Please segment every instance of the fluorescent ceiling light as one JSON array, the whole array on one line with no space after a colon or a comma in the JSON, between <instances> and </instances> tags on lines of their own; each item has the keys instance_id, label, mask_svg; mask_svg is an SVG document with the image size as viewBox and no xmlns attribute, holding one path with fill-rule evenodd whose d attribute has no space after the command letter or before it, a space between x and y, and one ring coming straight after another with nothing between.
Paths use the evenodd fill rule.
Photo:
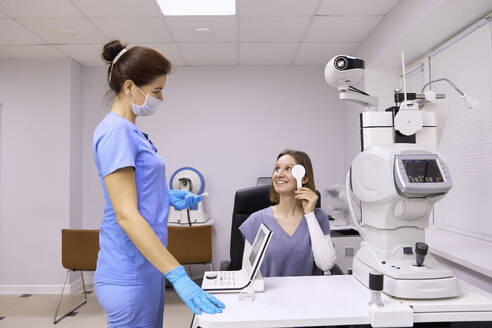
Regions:
<instances>
[{"instance_id":1,"label":"fluorescent ceiling light","mask_svg":"<svg viewBox=\"0 0 492 328\"><path fill-rule=\"evenodd\" d=\"M162 12L165 16L180 15L236 15L235 3L235 0L157 0Z\"/></svg>"}]
</instances>

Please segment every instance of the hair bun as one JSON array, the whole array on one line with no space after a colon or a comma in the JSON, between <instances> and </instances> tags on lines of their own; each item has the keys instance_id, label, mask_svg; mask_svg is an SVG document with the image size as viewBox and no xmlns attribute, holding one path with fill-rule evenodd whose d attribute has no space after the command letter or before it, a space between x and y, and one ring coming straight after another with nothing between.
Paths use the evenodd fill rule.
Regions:
<instances>
[{"instance_id":1,"label":"hair bun","mask_svg":"<svg viewBox=\"0 0 492 328\"><path fill-rule=\"evenodd\" d=\"M103 46L102 54L101 56L103 60L104 61L108 64L111 64L114 59L118 54L118 53L126 47L126 44L124 44L119 40L114 40L107 43Z\"/></svg>"}]
</instances>

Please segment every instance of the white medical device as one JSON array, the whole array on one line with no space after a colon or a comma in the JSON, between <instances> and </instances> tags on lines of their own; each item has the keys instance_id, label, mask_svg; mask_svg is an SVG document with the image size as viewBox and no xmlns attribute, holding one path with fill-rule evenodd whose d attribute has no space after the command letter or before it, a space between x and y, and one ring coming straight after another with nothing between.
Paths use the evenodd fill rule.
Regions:
<instances>
[{"instance_id":1,"label":"white medical device","mask_svg":"<svg viewBox=\"0 0 492 328\"><path fill-rule=\"evenodd\" d=\"M298 191L302 186L302 180L305 175L305 169L302 165L298 164L296 164L296 165L292 167L292 175L296 178L297 186Z\"/></svg>"},{"instance_id":2,"label":"white medical device","mask_svg":"<svg viewBox=\"0 0 492 328\"><path fill-rule=\"evenodd\" d=\"M207 195L207 193L203 193L205 186L203 175L197 170L191 167L182 167L173 173L170 179L169 185L169 189L176 189L174 190L184 189L198 195ZM204 223L208 221L209 217L204 211L203 206L203 200L199 202L196 210L189 209L177 210L171 205L169 209L168 224L175 224L188 225Z\"/></svg>"},{"instance_id":3,"label":"white medical device","mask_svg":"<svg viewBox=\"0 0 492 328\"><path fill-rule=\"evenodd\" d=\"M445 118L446 106L444 102L445 95L428 93L424 94L406 93L405 83L403 92L395 90L395 106L383 111L376 111L378 100L362 91L347 85L361 79L364 63L361 59L351 58L353 66L336 64L346 56L336 56L325 66L325 78L329 84L339 89L341 99L356 101L367 106L367 110L361 113L361 152L356 156L346 177L346 191L352 219L363 240L353 262L353 275L369 288L369 275L378 272L384 275L384 293L396 297L415 299L428 299L454 297L460 294L458 282L452 272L439 264L428 251L424 233L434 204L445 196L452 186L452 179L444 158L437 150L441 133L436 122L436 116Z\"/></svg>"},{"instance_id":4,"label":"white medical device","mask_svg":"<svg viewBox=\"0 0 492 328\"><path fill-rule=\"evenodd\" d=\"M324 191L324 199L322 203L324 205L324 209L327 215L333 218L334 220L333 224L336 226L346 226L350 224L349 220L351 219L346 196L345 188L345 184L335 184Z\"/></svg>"},{"instance_id":5,"label":"white medical device","mask_svg":"<svg viewBox=\"0 0 492 328\"><path fill-rule=\"evenodd\" d=\"M272 232L265 224L261 224L256 236L249 254L245 252L243 262L243 266L241 270L231 271L209 271L205 272L202 284L202 288L209 293L237 293L246 288L251 286L255 292L264 292L264 282L259 273L267 248L272 236Z\"/></svg>"}]
</instances>

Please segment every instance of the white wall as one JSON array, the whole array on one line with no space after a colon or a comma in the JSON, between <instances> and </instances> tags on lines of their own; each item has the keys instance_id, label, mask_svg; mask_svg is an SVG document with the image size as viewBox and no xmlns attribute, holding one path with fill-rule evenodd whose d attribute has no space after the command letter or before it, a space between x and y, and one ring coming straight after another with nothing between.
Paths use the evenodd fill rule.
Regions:
<instances>
[{"instance_id":1,"label":"white wall","mask_svg":"<svg viewBox=\"0 0 492 328\"><path fill-rule=\"evenodd\" d=\"M79 115L81 106L76 105L78 99L77 95L72 96L72 87L77 88L71 78L72 71L79 75L80 66L67 60L0 60L0 102L2 103L0 129L0 154L0 292L14 291L35 292L51 291L52 287L61 283L64 271L61 265L60 238L60 230L70 226L70 218L81 194L80 169L77 173L77 147L71 146L77 125L76 119L71 123L72 117Z\"/></svg>"},{"instance_id":2,"label":"white wall","mask_svg":"<svg viewBox=\"0 0 492 328\"><path fill-rule=\"evenodd\" d=\"M83 229L83 212L82 201L83 197L82 190L82 171L83 165L82 158L83 112L83 67L75 61L71 61L70 67L71 71L70 77L71 81L70 102L70 165L70 227L73 229Z\"/></svg>"},{"instance_id":3,"label":"white wall","mask_svg":"<svg viewBox=\"0 0 492 328\"><path fill-rule=\"evenodd\" d=\"M178 67L169 77L164 93L165 102L153 117L136 119L141 130L149 134L166 164L168 179L175 170L184 166L195 167L204 174L206 189L211 195L205 199L205 209L215 221L213 232L213 263L216 268L221 260L229 258L230 225L232 214L234 195L237 189L254 186L258 176L270 176L277 154L285 148L299 149L308 152L313 162L317 189L321 192L332 184L343 182L342 157L342 114L336 91L324 82L322 67ZM93 129L109 110L110 102L104 102L104 93L107 89L106 72L104 68L86 68L84 76L84 131L83 135L84 189L84 228L97 228L101 221L103 210L103 197L92 158L91 141Z\"/></svg>"}]
</instances>

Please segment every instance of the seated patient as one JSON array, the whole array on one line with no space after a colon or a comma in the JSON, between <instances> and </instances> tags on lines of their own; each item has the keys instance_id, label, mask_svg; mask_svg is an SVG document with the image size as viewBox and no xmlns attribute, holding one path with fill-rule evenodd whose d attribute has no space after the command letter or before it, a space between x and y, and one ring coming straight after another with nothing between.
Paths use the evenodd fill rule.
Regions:
<instances>
[{"instance_id":1,"label":"seated patient","mask_svg":"<svg viewBox=\"0 0 492 328\"><path fill-rule=\"evenodd\" d=\"M301 151L286 150L278 155L272 176L272 183L270 189L270 200L277 204L251 214L248 218L239 228L245 239L245 250L250 247L261 224L265 224L271 229L273 233L260 270L263 276L306 276L326 272L332 268L336 259L335 251L330 236L330 230L328 216L320 209L315 207L318 197L315 191L314 175L311 161L307 154ZM291 171L296 164L303 165L307 173L302 180L303 187L297 191L297 182Z\"/></svg>"}]
</instances>

